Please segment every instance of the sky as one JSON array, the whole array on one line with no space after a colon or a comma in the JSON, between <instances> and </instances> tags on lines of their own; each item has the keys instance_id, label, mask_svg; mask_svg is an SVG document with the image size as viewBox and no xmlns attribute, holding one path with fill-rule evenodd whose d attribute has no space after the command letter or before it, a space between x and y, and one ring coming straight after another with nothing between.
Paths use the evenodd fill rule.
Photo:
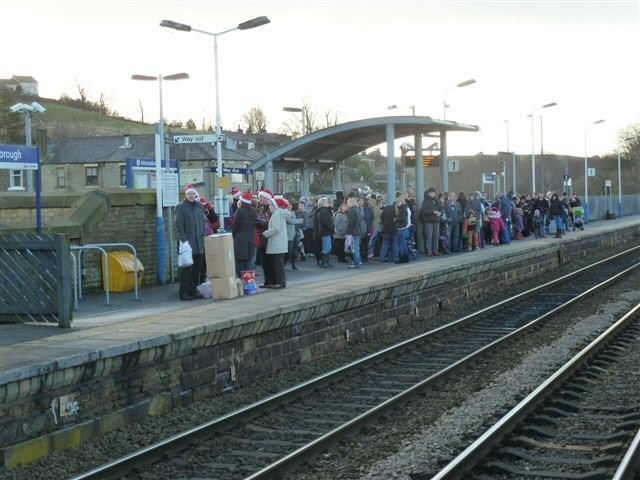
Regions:
<instances>
[{"instance_id":1,"label":"sky","mask_svg":"<svg viewBox=\"0 0 640 480\"><path fill-rule=\"evenodd\" d=\"M78 98L78 83L95 102L104 93L110 107L123 116L139 120L141 103L148 122L159 117L159 82L131 81L131 74L164 75L187 71L191 79L162 83L164 118L195 121L196 125L215 124L214 36L159 27L164 18L218 34L254 17L267 16L272 23L250 30L236 30L218 35L220 111L224 129L236 129L249 109L260 106L267 118L269 131L281 131L283 123L299 116L281 110L308 103L320 118L326 111L337 112L341 122L398 114L410 115L413 105L417 114L443 119L443 101L449 104L446 119L479 126L479 133L451 133L448 142L449 155L493 154L508 150L520 154L541 153L551 153L585 156L603 154L614 151L620 129L640 122L640 61L640 1L551 1L303 0L255 1L191 0L0 0L3 44L0 55L0 78L29 74L39 82L40 96L57 99L64 93ZM472 77L477 83L461 88L455 86ZM555 101L556 107L540 108ZM398 110L386 109L394 103Z\"/></svg>"}]
</instances>

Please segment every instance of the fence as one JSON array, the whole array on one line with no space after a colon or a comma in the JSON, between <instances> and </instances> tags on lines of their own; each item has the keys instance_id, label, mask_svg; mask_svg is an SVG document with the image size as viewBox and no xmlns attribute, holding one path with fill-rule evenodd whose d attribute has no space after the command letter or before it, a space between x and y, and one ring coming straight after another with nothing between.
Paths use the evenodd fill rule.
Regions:
<instances>
[{"instance_id":1,"label":"fence","mask_svg":"<svg viewBox=\"0 0 640 480\"><path fill-rule=\"evenodd\" d=\"M72 319L70 248L67 235L8 234L0 236L0 323L21 323L25 322L56 323L61 327L70 327Z\"/></svg>"}]
</instances>

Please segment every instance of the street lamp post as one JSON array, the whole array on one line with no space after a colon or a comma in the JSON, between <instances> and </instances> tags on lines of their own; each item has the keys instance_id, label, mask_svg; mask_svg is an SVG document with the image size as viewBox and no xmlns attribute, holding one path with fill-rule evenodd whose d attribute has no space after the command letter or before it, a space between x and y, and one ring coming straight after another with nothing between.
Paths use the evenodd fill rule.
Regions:
<instances>
[{"instance_id":1,"label":"street lamp post","mask_svg":"<svg viewBox=\"0 0 640 480\"><path fill-rule=\"evenodd\" d=\"M531 156L532 168L532 193L536 192L536 182L535 159L535 136L534 113L530 113L532 114L526 115L526 118L531 118L531 134L532 152ZM552 107L557 105L556 101L540 106L541 109ZM542 116L541 119L541 150L542 148Z\"/></svg>"},{"instance_id":2,"label":"street lamp post","mask_svg":"<svg viewBox=\"0 0 640 480\"><path fill-rule=\"evenodd\" d=\"M584 219L585 223L588 223L589 219L588 194L588 164L587 141L587 133L589 125L594 125L603 123L606 120L602 119L593 122L585 127L584 140L585 147L584 168L584 215Z\"/></svg>"},{"instance_id":3,"label":"street lamp post","mask_svg":"<svg viewBox=\"0 0 640 480\"><path fill-rule=\"evenodd\" d=\"M541 114L539 115L540 121L540 151L541 161L540 165L541 175L541 179L542 189L545 190L545 184L544 179L545 181L544 170L544 159L543 154L544 156L543 143L543 115ZM556 102L552 102L546 104L542 106L542 109L556 106L557 104Z\"/></svg>"},{"instance_id":4,"label":"street lamp post","mask_svg":"<svg viewBox=\"0 0 640 480\"><path fill-rule=\"evenodd\" d=\"M462 88L476 83L475 79L471 78L460 83L453 87L451 87L445 90L443 94L443 119L446 120L446 113L447 109L450 105L446 103L446 93L451 90L458 88Z\"/></svg>"},{"instance_id":5,"label":"street lamp post","mask_svg":"<svg viewBox=\"0 0 640 480\"><path fill-rule=\"evenodd\" d=\"M306 134L305 127L305 108L303 107L283 107L283 111L287 112L296 113L301 113L301 135L299 136L303 136Z\"/></svg>"},{"instance_id":6,"label":"street lamp post","mask_svg":"<svg viewBox=\"0 0 640 480\"><path fill-rule=\"evenodd\" d=\"M499 151L498 154L501 155L510 155L512 158L512 186L511 191L517 194L516 181L516 154L514 150L513 152L507 151ZM506 189L506 169L504 175L505 176L504 180L505 184L505 191ZM506 162L504 161L500 161L503 162L503 167Z\"/></svg>"},{"instance_id":7,"label":"street lamp post","mask_svg":"<svg viewBox=\"0 0 640 480\"><path fill-rule=\"evenodd\" d=\"M189 32L193 31L214 37L214 63L215 85L216 113L216 141L217 171L218 197L221 205L224 205L223 199L224 195L220 180L223 176L222 151L222 143L224 140L221 129L221 122L219 92L218 46L217 41L218 36L237 30L246 30L254 28L270 23L270 20L265 16L261 16L241 23L235 27L219 32L210 32L194 28L189 25L183 24L169 20L163 20L160 24L160 26L182 31ZM225 215L224 208L220 208L218 213L221 230L224 230L224 221Z\"/></svg>"},{"instance_id":8,"label":"street lamp post","mask_svg":"<svg viewBox=\"0 0 640 480\"><path fill-rule=\"evenodd\" d=\"M47 111L44 107L35 101L30 104L19 103L10 107L10 111L13 113L24 113L25 117L25 144L28 148L32 146L31 118L33 111L41 113ZM42 229L41 214L41 185L40 164L36 171L35 187L36 199L36 231L39 235ZM27 191L33 191L33 181L32 170L27 170Z\"/></svg>"},{"instance_id":9,"label":"street lamp post","mask_svg":"<svg viewBox=\"0 0 640 480\"><path fill-rule=\"evenodd\" d=\"M162 285L166 283L166 274L164 224L162 209L162 161L164 154L165 137L164 132L163 104L162 93L162 80L180 80L189 78L188 73L178 73L164 76L160 74L156 76L142 75L135 74L131 76L131 80L150 81L158 81L159 89L159 119L156 139L155 158L156 182L156 245L157 267L157 275L158 283Z\"/></svg>"}]
</instances>

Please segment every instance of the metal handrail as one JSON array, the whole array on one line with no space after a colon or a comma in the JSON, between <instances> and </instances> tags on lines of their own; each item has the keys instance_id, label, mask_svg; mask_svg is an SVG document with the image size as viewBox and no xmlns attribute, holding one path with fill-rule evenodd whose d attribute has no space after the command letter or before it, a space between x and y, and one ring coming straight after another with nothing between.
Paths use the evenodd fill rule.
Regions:
<instances>
[{"instance_id":1,"label":"metal handrail","mask_svg":"<svg viewBox=\"0 0 640 480\"><path fill-rule=\"evenodd\" d=\"M137 253L135 247L128 243L102 243L98 244L89 244L69 247L73 250L78 251L77 274L77 285L78 297L82 299L82 279L81 275L82 261L82 255L85 250L99 250L104 258L105 270L105 287L106 305L110 305L109 288L109 271L107 253L105 249L113 247L126 247L131 249L134 257L134 299L138 301L138 276ZM77 300L76 302L76 311L77 309Z\"/></svg>"}]
</instances>

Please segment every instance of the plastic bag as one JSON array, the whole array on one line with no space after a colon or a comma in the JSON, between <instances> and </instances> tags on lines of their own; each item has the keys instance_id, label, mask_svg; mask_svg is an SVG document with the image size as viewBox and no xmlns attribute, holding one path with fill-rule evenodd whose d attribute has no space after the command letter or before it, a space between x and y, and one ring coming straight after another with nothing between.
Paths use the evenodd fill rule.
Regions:
<instances>
[{"instance_id":1,"label":"plastic bag","mask_svg":"<svg viewBox=\"0 0 640 480\"><path fill-rule=\"evenodd\" d=\"M351 253L353 248L353 236L351 235L347 235L346 234L344 246L345 245L344 251L345 249L345 253Z\"/></svg>"},{"instance_id":2,"label":"plastic bag","mask_svg":"<svg viewBox=\"0 0 640 480\"><path fill-rule=\"evenodd\" d=\"M193 263L192 250L188 241L180 243L178 259L178 267L188 267L194 264Z\"/></svg>"},{"instance_id":3,"label":"plastic bag","mask_svg":"<svg viewBox=\"0 0 640 480\"><path fill-rule=\"evenodd\" d=\"M208 299L212 298L213 294L212 287L211 283L209 279L205 279L207 280L197 286L197 290L203 297L204 298Z\"/></svg>"}]
</instances>

